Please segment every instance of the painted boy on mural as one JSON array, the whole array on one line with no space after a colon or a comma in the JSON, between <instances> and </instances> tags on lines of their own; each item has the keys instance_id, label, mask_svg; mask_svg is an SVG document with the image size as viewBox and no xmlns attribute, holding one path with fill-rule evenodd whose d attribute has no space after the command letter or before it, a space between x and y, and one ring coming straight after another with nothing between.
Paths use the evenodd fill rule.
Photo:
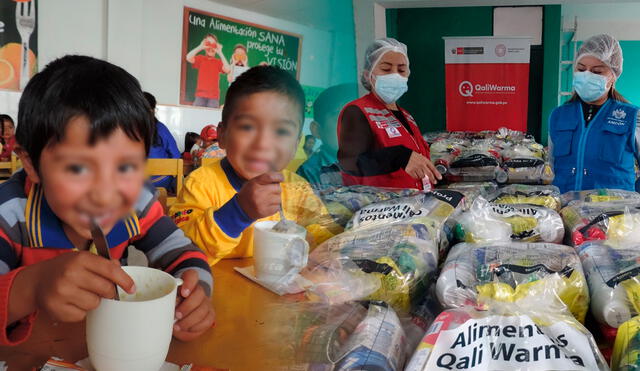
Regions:
<instances>
[{"instance_id":1,"label":"painted boy on mural","mask_svg":"<svg viewBox=\"0 0 640 371\"><path fill-rule=\"evenodd\" d=\"M192 105L213 108L220 108L220 91L219 82L221 73L228 74L231 70L230 66L222 52L222 46L218 41L216 36L212 34L208 34L197 47L193 49L186 55L186 59L198 73L194 104ZM205 54L199 54L203 50Z\"/></svg>"}]
</instances>

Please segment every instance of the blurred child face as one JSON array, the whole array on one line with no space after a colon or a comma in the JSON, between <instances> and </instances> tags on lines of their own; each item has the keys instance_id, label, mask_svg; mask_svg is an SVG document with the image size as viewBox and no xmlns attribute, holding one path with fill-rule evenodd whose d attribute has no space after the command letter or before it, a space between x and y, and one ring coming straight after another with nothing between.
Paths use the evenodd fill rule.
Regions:
<instances>
[{"instance_id":1,"label":"blurred child face","mask_svg":"<svg viewBox=\"0 0 640 371\"><path fill-rule=\"evenodd\" d=\"M242 48L236 48L234 51L234 56L237 62L244 63L247 61L247 56L245 50Z\"/></svg>"},{"instance_id":2,"label":"blurred child face","mask_svg":"<svg viewBox=\"0 0 640 371\"><path fill-rule=\"evenodd\" d=\"M91 239L90 226L90 217L94 216L105 233L109 232L117 222L130 212L138 198L144 182L145 150L143 142L131 140L121 129L117 129L108 137L98 139L93 145L89 145L90 127L87 118L83 116L78 116L69 120L63 141L44 148L40 158L40 172L36 174L31 166L27 169L30 179L41 183L48 203L53 211L61 220L66 234L74 245L79 246L76 242Z\"/></svg>"},{"instance_id":3,"label":"blurred child face","mask_svg":"<svg viewBox=\"0 0 640 371\"><path fill-rule=\"evenodd\" d=\"M305 150L309 151L313 150L313 149L315 145L315 138L310 138L306 140L304 146Z\"/></svg>"},{"instance_id":4,"label":"blurred child face","mask_svg":"<svg viewBox=\"0 0 640 371\"><path fill-rule=\"evenodd\" d=\"M8 139L14 136L14 126L12 122L8 120L3 120L3 131L2 131L4 139Z\"/></svg>"},{"instance_id":5,"label":"blurred child face","mask_svg":"<svg viewBox=\"0 0 640 371\"><path fill-rule=\"evenodd\" d=\"M209 56L215 56L216 54L217 43L215 39L211 37L208 37L205 42L205 53Z\"/></svg>"},{"instance_id":6,"label":"blurred child face","mask_svg":"<svg viewBox=\"0 0 640 371\"><path fill-rule=\"evenodd\" d=\"M251 179L272 170L280 171L286 167L293 157L298 144L301 121L301 107L288 97L276 92L261 92L246 96L237 101L232 114L227 122L223 123L219 133L220 147L226 150L227 158L239 176L245 179Z\"/></svg>"}]
</instances>

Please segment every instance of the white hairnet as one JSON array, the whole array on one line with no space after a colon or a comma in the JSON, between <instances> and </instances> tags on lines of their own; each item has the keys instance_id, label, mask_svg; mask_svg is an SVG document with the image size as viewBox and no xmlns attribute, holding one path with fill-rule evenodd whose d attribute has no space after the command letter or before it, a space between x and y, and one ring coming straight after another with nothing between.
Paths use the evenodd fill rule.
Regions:
<instances>
[{"instance_id":1,"label":"white hairnet","mask_svg":"<svg viewBox=\"0 0 640 371\"><path fill-rule=\"evenodd\" d=\"M361 83L367 90L371 91L372 87L369 80L371 73L384 54L391 51L403 54L407 60L407 72L409 65L409 60L407 52L407 48L405 44L392 38L382 38L374 41L366 50L365 55L364 68L361 75Z\"/></svg>"},{"instance_id":2,"label":"white hairnet","mask_svg":"<svg viewBox=\"0 0 640 371\"><path fill-rule=\"evenodd\" d=\"M583 43L578 52L575 61L576 65L582 57L588 56L592 56L600 60L611 69L617 79L621 75L623 68L623 59L622 50L618 41L612 36L605 34L599 34L591 37Z\"/></svg>"}]
</instances>

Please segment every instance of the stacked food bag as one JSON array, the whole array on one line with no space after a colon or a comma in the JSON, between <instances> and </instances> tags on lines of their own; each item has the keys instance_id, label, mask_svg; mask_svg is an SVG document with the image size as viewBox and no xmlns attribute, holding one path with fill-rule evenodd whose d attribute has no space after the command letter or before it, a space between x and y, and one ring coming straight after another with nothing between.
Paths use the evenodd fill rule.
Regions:
<instances>
[{"instance_id":1,"label":"stacked food bag","mask_svg":"<svg viewBox=\"0 0 640 371\"><path fill-rule=\"evenodd\" d=\"M637 316L622 324L619 328L618 334L615 340L611 365L611 369L614 371L635 371L640 370L640 316Z\"/></svg>"},{"instance_id":2,"label":"stacked food bag","mask_svg":"<svg viewBox=\"0 0 640 371\"><path fill-rule=\"evenodd\" d=\"M450 182L494 180L501 183L549 184L553 179L553 172L549 163L547 154L543 146L535 142L532 137L523 133L502 128L496 132L488 131L477 133L436 133L425 136L431 147L431 158L439 172Z\"/></svg>"},{"instance_id":3,"label":"stacked food bag","mask_svg":"<svg viewBox=\"0 0 640 371\"><path fill-rule=\"evenodd\" d=\"M615 247L604 241L585 242L580 248L580 256L588 281L591 298L591 310L594 317L599 323L616 329L622 324L640 313L640 244L634 244L623 247Z\"/></svg>"},{"instance_id":4,"label":"stacked food bag","mask_svg":"<svg viewBox=\"0 0 640 371\"><path fill-rule=\"evenodd\" d=\"M360 301L331 305L320 303L298 303L275 306L269 310L269 319L272 324L264 336L270 354L277 355L281 370L311 370L315 371L348 370L376 370L399 371L404 370L406 359L410 357L427 327L415 331L416 326L402 318L386 303L379 301Z\"/></svg>"},{"instance_id":5,"label":"stacked food bag","mask_svg":"<svg viewBox=\"0 0 640 371\"><path fill-rule=\"evenodd\" d=\"M504 302L530 302L533 297L541 306L559 297L578 321L584 322L589 302L589 293L579 257L572 248L562 245L542 243L500 243L488 244L459 244L453 247L449 253L437 280L436 291L440 303L447 308L482 305L485 301Z\"/></svg>"},{"instance_id":6,"label":"stacked food bag","mask_svg":"<svg viewBox=\"0 0 640 371\"><path fill-rule=\"evenodd\" d=\"M465 198L465 207L469 207L475 199L481 196L486 198L488 194L493 194L497 189L497 184L494 182L458 182L441 185L437 188L444 189L454 190L463 194Z\"/></svg>"},{"instance_id":7,"label":"stacked food bag","mask_svg":"<svg viewBox=\"0 0 640 371\"><path fill-rule=\"evenodd\" d=\"M489 242L508 241L561 243L564 236L564 227L560 215L556 212L560 205L560 197L559 190L554 186L514 185L510 185L497 189L487 190L476 193L466 192L476 198L465 197L465 206L460 214L454 214L447 223L454 231L453 235L454 241L463 242ZM457 190L456 184L447 186Z\"/></svg>"},{"instance_id":8,"label":"stacked food bag","mask_svg":"<svg viewBox=\"0 0 640 371\"><path fill-rule=\"evenodd\" d=\"M571 201L568 206L562 209L560 213L563 219L567 233L567 243L573 246L581 246L585 241L607 240L618 245L623 245L633 243L640 243L640 200L631 199L603 202Z\"/></svg>"},{"instance_id":9,"label":"stacked food bag","mask_svg":"<svg viewBox=\"0 0 640 371\"><path fill-rule=\"evenodd\" d=\"M508 183L539 184L537 183L550 184L554 176L551 166L547 161L546 154L542 145L532 141L511 144L502 150L503 162L503 168L507 171Z\"/></svg>"},{"instance_id":10,"label":"stacked food bag","mask_svg":"<svg viewBox=\"0 0 640 371\"><path fill-rule=\"evenodd\" d=\"M500 204L490 203L481 197L475 200L470 208L458 217L454 235L457 240L470 243L475 242L505 241L540 242L561 243L564 237L564 226L561 218L555 210L532 204Z\"/></svg>"},{"instance_id":11,"label":"stacked food bag","mask_svg":"<svg viewBox=\"0 0 640 371\"><path fill-rule=\"evenodd\" d=\"M338 224L345 226L351 219L354 213L365 206L390 200L397 198L410 196L418 193L418 190L410 189L400 189L382 188L360 185L352 186L329 186L315 189L330 213Z\"/></svg>"},{"instance_id":12,"label":"stacked food bag","mask_svg":"<svg viewBox=\"0 0 640 371\"><path fill-rule=\"evenodd\" d=\"M497 305L490 303L484 308L477 308L470 306L445 310L435 319L406 367L406 371L465 370L526 370L530 371L547 370L608 370L606 362L599 351L591 334L573 317L564 308L558 301L537 305L533 297L528 303L501 303Z\"/></svg>"},{"instance_id":13,"label":"stacked food bag","mask_svg":"<svg viewBox=\"0 0 640 371\"><path fill-rule=\"evenodd\" d=\"M314 284L308 291L310 297L330 303L337 303L352 300L367 299L385 301L400 313L408 313L412 307L422 302L427 291L428 281L436 275L439 254L438 244L447 239L443 235L443 228L448 217L455 212L463 197L461 193L448 190L438 190L370 205L359 210L348 225L347 231L326 241L310 254L308 266L301 274Z\"/></svg>"},{"instance_id":14,"label":"stacked food bag","mask_svg":"<svg viewBox=\"0 0 640 371\"><path fill-rule=\"evenodd\" d=\"M494 193L489 196L488 200L493 203L498 204L527 204L543 206L556 211L561 209L561 197L559 189L555 186L549 185L539 185L541 186L513 184L497 189Z\"/></svg>"},{"instance_id":15,"label":"stacked food bag","mask_svg":"<svg viewBox=\"0 0 640 371\"><path fill-rule=\"evenodd\" d=\"M595 190L571 191L561 195L562 207L565 207L574 201L579 201L592 203L595 202L599 202L620 201L625 200L640 201L640 194L633 191L614 189L593 189Z\"/></svg>"}]
</instances>

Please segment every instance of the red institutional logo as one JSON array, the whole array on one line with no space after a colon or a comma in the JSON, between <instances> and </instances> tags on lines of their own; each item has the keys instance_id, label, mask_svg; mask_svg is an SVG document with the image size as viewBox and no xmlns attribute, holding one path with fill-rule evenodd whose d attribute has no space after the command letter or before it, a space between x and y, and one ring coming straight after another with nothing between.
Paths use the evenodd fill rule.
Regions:
<instances>
[{"instance_id":1,"label":"red institutional logo","mask_svg":"<svg viewBox=\"0 0 640 371\"><path fill-rule=\"evenodd\" d=\"M472 97L473 95L474 88L472 83L468 81L462 81L459 85L458 90L461 96L466 97Z\"/></svg>"},{"instance_id":2,"label":"red institutional logo","mask_svg":"<svg viewBox=\"0 0 640 371\"><path fill-rule=\"evenodd\" d=\"M504 57L506 54L507 49L505 45L503 44L498 44L495 48L495 54L499 57Z\"/></svg>"}]
</instances>

